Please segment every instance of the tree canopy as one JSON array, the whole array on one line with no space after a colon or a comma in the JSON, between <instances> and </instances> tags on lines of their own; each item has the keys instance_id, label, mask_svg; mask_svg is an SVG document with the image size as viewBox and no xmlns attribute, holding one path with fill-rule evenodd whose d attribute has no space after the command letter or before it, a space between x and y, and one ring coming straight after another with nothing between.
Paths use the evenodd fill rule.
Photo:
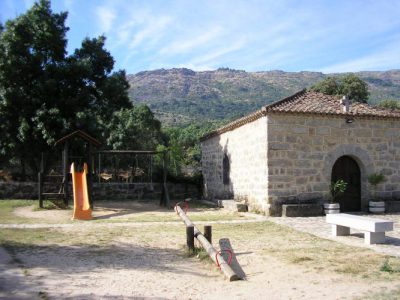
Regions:
<instances>
[{"instance_id":1,"label":"tree canopy","mask_svg":"<svg viewBox=\"0 0 400 300\"><path fill-rule=\"evenodd\" d=\"M114 112L119 109L132 107L127 94L129 86L126 80L124 71L113 72L114 60L110 53L104 49L105 36L84 39L80 48L76 49L71 55L67 55L66 47L67 43L66 34L69 29L65 24L67 12L53 13L49 0L39 0L26 13L6 22L0 33L0 125L2 136L0 143L0 154L20 162L23 168L27 163L33 171L38 171L40 153L48 151L53 145L55 140L76 129L82 129L96 136L103 132Z\"/></svg>"},{"instance_id":2,"label":"tree canopy","mask_svg":"<svg viewBox=\"0 0 400 300\"><path fill-rule=\"evenodd\" d=\"M367 83L362 80L354 74L349 74L339 78L333 77L328 77L320 82L314 85L311 89L315 91L330 95L344 95L349 97L349 99L355 101L363 103L367 103L369 95L368 87Z\"/></svg>"},{"instance_id":3,"label":"tree canopy","mask_svg":"<svg viewBox=\"0 0 400 300\"><path fill-rule=\"evenodd\" d=\"M150 109L144 105L140 105L128 109L124 109L114 112L108 126L108 132L107 145L113 149L118 150L124 149L147 150L154 150L158 144L162 142L161 129L161 123L154 116Z\"/></svg>"},{"instance_id":4,"label":"tree canopy","mask_svg":"<svg viewBox=\"0 0 400 300\"><path fill-rule=\"evenodd\" d=\"M223 125L222 123L210 122L204 123L193 123L183 128L179 127L170 127L163 130L165 137L167 147L169 151L169 163L168 168L171 174L175 176L188 175L198 175L200 167L201 152L199 142L200 138L212 130ZM165 150L166 146L160 146L158 150Z\"/></svg>"}]
</instances>

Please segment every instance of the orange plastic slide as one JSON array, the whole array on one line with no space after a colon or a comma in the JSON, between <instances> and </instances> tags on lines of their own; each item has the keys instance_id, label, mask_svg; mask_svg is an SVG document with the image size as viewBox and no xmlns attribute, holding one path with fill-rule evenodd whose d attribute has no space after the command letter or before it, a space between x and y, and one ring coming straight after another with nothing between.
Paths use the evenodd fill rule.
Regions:
<instances>
[{"instance_id":1,"label":"orange plastic slide","mask_svg":"<svg viewBox=\"0 0 400 300\"><path fill-rule=\"evenodd\" d=\"M73 188L74 204L74 208L73 215L72 219L85 220L92 220L92 211L90 207L89 200L87 181L87 165L85 162L84 165L83 172L76 172L74 164L72 162L70 172L72 175Z\"/></svg>"}]
</instances>

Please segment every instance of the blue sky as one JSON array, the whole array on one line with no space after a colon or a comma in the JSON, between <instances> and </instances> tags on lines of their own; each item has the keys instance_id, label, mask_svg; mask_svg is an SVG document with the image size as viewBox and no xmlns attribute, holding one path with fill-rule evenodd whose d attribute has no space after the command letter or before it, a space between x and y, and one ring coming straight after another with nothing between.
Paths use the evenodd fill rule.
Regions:
<instances>
[{"instance_id":1,"label":"blue sky","mask_svg":"<svg viewBox=\"0 0 400 300\"><path fill-rule=\"evenodd\" d=\"M124 69L129 73L161 68L186 67L195 70L211 70L222 67L251 71L283 70L288 71L354 72L365 70L379 70L400 69L400 1L370 0L283 1L225 0L95 0L52 0L53 11L69 11L67 24L70 28L68 50L72 51L79 46L83 38L97 36L104 33L107 38L106 47L116 60L115 69ZM14 18L32 6L33 0L0 0L0 22L4 23L7 19Z\"/></svg>"}]
</instances>

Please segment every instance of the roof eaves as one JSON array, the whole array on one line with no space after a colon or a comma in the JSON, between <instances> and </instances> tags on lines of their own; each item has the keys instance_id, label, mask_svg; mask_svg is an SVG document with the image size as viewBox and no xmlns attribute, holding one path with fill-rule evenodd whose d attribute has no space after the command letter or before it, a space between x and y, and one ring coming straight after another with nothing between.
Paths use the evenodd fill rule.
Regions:
<instances>
[{"instance_id":1,"label":"roof eaves","mask_svg":"<svg viewBox=\"0 0 400 300\"><path fill-rule=\"evenodd\" d=\"M290 101L297 97L303 95L305 92L306 94L307 89L303 89L298 92L281 100L274 102L263 107L263 108L265 111L266 112L270 112L271 110L272 109L280 105Z\"/></svg>"},{"instance_id":2,"label":"roof eaves","mask_svg":"<svg viewBox=\"0 0 400 300\"><path fill-rule=\"evenodd\" d=\"M272 113L276 115L276 114L295 115L307 115L312 116L333 117L341 118L346 117L350 117L358 119L371 119L400 120L400 116L386 115L367 114L357 114L353 112L345 113L320 112L300 111L272 111L268 113Z\"/></svg>"},{"instance_id":3,"label":"roof eaves","mask_svg":"<svg viewBox=\"0 0 400 300\"><path fill-rule=\"evenodd\" d=\"M264 108L261 109L256 111L248 115L229 123L228 124L213 131L212 131L200 138L200 141L204 141L211 138L221 134L232 130L254 121L260 118L266 114L264 113L266 113Z\"/></svg>"},{"instance_id":4,"label":"roof eaves","mask_svg":"<svg viewBox=\"0 0 400 300\"><path fill-rule=\"evenodd\" d=\"M102 143L88 134L80 130L77 130L67 135L55 142L55 146L56 146L63 143L67 140L76 136L80 137L83 139L96 146L100 146L101 144Z\"/></svg>"}]
</instances>

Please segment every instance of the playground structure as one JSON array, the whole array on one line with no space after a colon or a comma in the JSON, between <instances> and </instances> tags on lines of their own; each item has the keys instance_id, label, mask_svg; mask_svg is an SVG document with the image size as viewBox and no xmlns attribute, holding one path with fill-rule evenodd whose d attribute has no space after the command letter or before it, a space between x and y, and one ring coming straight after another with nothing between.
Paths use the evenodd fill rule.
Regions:
<instances>
[{"instance_id":1,"label":"playground structure","mask_svg":"<svg viewBox=\"0 0 400 300\"><path fill-rule=\"evenodd\" d=\"M230 254L229 258L227 262L221 254L221 251L217 251L211 244L211 232L210 228L206 236L201 233L198 229L186 215L188 208L187 202L185 202L185 211L180 207L179 203L175 205L175 210L177 214L181 217L186 226L187 238L187 244L189 248L194 248L194 238L196 238L211 258L217 265L223 273L226 278L230 281L236 281L241 279L231 267L230 263L232 259L232 253L229 249Z\"/></svg>"},{"instance_id":2,"label":"playground structure","mask_svg":"<svg viewBox=\"0 0 400 300\"><path fill-rule=\"evenodd\" d=\"M154 185L159 184L161 193L160 196L160 205L165 206L169 206L169 197L166 180L167 180L166 166L167 152L151 151L123 150L94 150L100 147L101 143L83 131L78 130L62 138L55 143L55 147L62 147L61 161L58 155L52 154L42 155L41 165L41 169L38 175L39 206L43 208L43 201L46 199L52 201L62 201L63 206L67 207L70 199L70 188L71 176L69 168L73 162L75 169L81 169L86 162L87 168L87 181L88 201L91 209L93 207L93 185L99 186L103 186L107 185L107 189L112 191L114 186L126 185L128 189L133 185L142 189L146 188L147 191L154 191ZM157 176L153 176L157 172Z\"/></svg>"}]
</instances>

